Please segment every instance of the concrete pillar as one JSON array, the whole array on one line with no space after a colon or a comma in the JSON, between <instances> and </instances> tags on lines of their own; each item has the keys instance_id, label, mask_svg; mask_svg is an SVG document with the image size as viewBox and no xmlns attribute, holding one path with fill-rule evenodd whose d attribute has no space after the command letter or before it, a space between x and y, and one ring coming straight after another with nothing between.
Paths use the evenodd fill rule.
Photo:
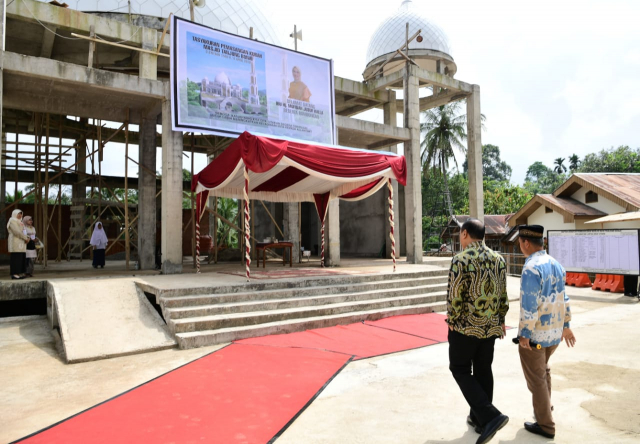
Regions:
<instances>
[{"instance_id":1,"label":"concrete pillar","mask_svg":"<svg viewBox=\"0 0 640 444\"><path fill-rule=\"evenodd\" d=\"M299 239L300 241L299 220L299 205L297 202L283 204L284 210L284 232L285 240L289 240L293 243L292 256L293 263L298 263L300 258L300 246Z\"/></svg>"},{"instance_id":2,"label":"concrete pillar","mask_svg":"<svg viewBox=\"0 0 640 444\"><path fill-rule=\"evenodd\" d=\"M6 180L3 179L1 175L1 170L6 167L6 159L2 158L2 153L5 148L6 142L6 134L3 130L2 135L2 142L0 146L0 211L4 210L5 206L6 198ZM8 235L6 228L7 220L7 216L6 212L0 212L0 239L6 239ZM1 82L0 83L0 92L2 87ZM0 111L0 120L1 118L1 109ZM1 126L1 119L0 124Z\"/></svg>"},{"instance_id":3,"label":"concrete pillar","mask_svg":"<svg viewBox=\"0 0 640 444\"><path fill-rule=\"evenodd\" d=\"M182 273L182 178L183 136L182 132L172 131L171 116L170 83L165 83L165 98L162 108L162 171L161 216L161 230L162 274L168 274Z\"/></svg>"},{"instance_id":4,"label":"concrete pillar","mask_svg":"<svg viewBox=\"0 0 640 444\"><path fill-rule=\"evenodd\" d=\"M155 269L156 223L156 179L155 175L156 169L156 127L158 116L151 114L143 118L139 128L139 161L140 165L138 177L138 221L137 225L138 235L138 252L140 269ZM145 53L140 53L140 66L139 77L154 80L157 80L157 56ZM157 33L154 29L142 28L142 49L156 49Z\"/></svg>"},{"instance_id":5,"label":"concrete pillar","mask_svg":"<svg viewBox=\"0 0 640 444\"><path fill-rule=\"evenodd\" d=\"M414 66L409 65L405 68L404 85L404 126L410 130L411 140L404 143L404 153L407 165L407 184L405 188L405 214L406 236L406 251L408 263L422 263L422 206L421 183L420 137L419 104L419 81Z\"/></svg>"},{"instance_id":6,"label":"concrete pillar","mask_svg":"<svg viewBox=\"0 0 640 444\"><path fill-rule=\"evenodd\" d=\"M330 201L327 211L325 222L325 265L331 267L340 265L341 258L340 253L340 203L339 199L334 199Z\"/></svg>"},{"instance_id":7,"label":"concrete pillar","mask_svg":"<svg viewBox=\"0 0 640 444\"><path fill-rule=\"evenodd\" d=\"M150 173L156 171L156 128L157 116L143 118L140 127L139 161L140 165L138 177L138 220L137 224L139 265L142 270L155 268L156 222L156 177Z\"/></svg>"},{"instance_id":8,"label":"concrete pillar","mask_svg":"<svg viewBox=\"0 0 640 444\"><path fill-rule=\"evenodd\" d=\"M467 136L468 150L467 154L468 166L469 188L469 216L484 220L483 182L482 155L481 128L480 87L473 84L473 90L471 95L467 97Z\"/></svg>"},{"instance_id":9,"label":"concrete pillar","mask_svg":"<svg viewBox=\"0 0 640 444\"><path fill-rule=\"evenodd\" d=\"M393 192L394 197L393 201L395 230L394 235L396 246L396 257L400 256L401 235L400 234L400 211L398 185L397 180L392 180ZM392 89L389 93L389 101L383 105L384 120L384 124L397 127L397 117L396 94ZM388 190L385 186L383 197L384 207L386 212L385 215L385 258L391 258L391 243L389 235L390 231L390 226L388 210ZM386 149L394 153L398 154L398 147L395 145Z\"/></svg>"}]
</instances>

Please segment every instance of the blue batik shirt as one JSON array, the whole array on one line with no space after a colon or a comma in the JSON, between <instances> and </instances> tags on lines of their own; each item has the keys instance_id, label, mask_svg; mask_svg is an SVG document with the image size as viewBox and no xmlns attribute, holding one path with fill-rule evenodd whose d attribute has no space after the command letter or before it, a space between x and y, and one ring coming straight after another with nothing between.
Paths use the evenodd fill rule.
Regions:
<instances>
[{"instance_id":1,"label":"blue batik shirt","mask_svg":"<svg viewBox=\"0 0 640 444\"><path fill-rule=\"evenodd\" d=\"M519 329L519 336L527 338L543 347L549 347L561 343L563 329L568 328L571 317L569 299L565 292L565 281L566 273L563 267L552 257L542 250L529 256L526 260L522 271L520 301L521 305Z\"/></svg>"}]
</instances>

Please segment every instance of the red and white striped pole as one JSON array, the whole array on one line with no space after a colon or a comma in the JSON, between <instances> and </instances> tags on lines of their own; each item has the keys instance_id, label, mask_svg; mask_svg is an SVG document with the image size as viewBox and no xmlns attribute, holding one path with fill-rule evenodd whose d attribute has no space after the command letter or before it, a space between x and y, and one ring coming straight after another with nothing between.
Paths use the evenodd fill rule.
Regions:
<instances>
[{"instance_id":1,"label":"red and white striped pole","mask_svg":"<svg viewBox=\"0 0 640 444\"><path fill-rule=\"evenodd\" d=\"M325 222L326 221L322 220L321 231L321 267L325 267Z\"/></svg>"},{"instance_id":2,"label":"red and white striped pole","mask_svg":"<svg viewBox=\"0 0 640 444\"><path fill-rule=\"evenodd\" d=\"M244 219L245 225L245 251L246 273L247 280L251 279L250 278L250 265L251 261L250 254L251 250L250 235L250 219L249 198L248 194L249 190L249 179L248 170L246 166L244 168L244 177L245 181L244 186L244 196L245 206L244 211L245 215Z\"/></svg>"},{"instance_id":3,"label":"red and white striped pole","mask_svg":"<svg viewBox=\"0 0 640 444\"><path fill-rule=\"evenodd\" d=\"M195 218L196 218L195 232L196 238L196 265L198 275L201 271L200 270L200 219L199 214L196 214Z\"/></svg>"},{"instance_id":4,"label":"red and white striped pole","mask_svg":"<svg viewBox=\"0 0 640 444\"><path fill-rule=\"evenodd\" d=\"M393 191L392 182L389 177L387 185L389 190L389 195L388 199L389 203L389 212L390 232L391 248L391 252L393 263L393 271L396 272L396 256L395 249L394 226L394 222L393 199Z\"/></svg>"}]
</instances>

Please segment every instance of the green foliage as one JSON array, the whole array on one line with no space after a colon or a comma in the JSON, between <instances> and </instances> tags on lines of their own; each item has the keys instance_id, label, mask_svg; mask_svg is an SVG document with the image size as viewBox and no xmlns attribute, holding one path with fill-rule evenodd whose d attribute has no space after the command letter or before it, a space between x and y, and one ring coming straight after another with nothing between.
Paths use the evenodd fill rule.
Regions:
<instances>
[{"instance_id":1,"label":"green foliage","mask_svg":"<svg viewBox=\"0 0 640 444\"><path fill-rule=\"evenodd\" d=\"M574 154L569 157L569 167L572 173L576 171L579 167L581 162L579 156L576 154Z\"/></svg>"},{"instance_id":2,"label":"green foliage","mask_svg":"<svg viewBox=\"0 0 640 444\"><path fill-rule=\"evenodd\" d=\"M187 79L187 98L190 103L194 101L196 105L200 103L200 87L198 84Z\"/></svg>"},{"instance_id":3,"label":"green foliage","mask_svg":"<svg viewBox=\"0 0 640 444\"><path fill-rule=\"evenodd\" d=\"M219 246L230 248L239 248L238 235L238 231L230 227L225 223L219 220L217 230L217 241ZM218 198L217 212L228 220L237 224L236 218L238 213L238 200L226 198Z\"/></svg>"},{"instance_id":4,"label":"green foliage","mask_svg":"<svg viewBox=\"0 0 640 444\"><path fill-rule=\"evenodd\" d=\"M504 183L493 190L485 186L484 197L484 208L485 214L489 214L494 215L515 213L530 200L533 196L532 194L520 186Z\"/></svg>"},{"instance_id":5,"label":"green foliage","mask_svg":"<svg viewBox=\"0 0 640 444\"><path fill-rule=\"evenodd\" d=\"M506 162L501 160L500 149L498 146L487 144L482 147L483 151L482 154L483 176L485 180L501 182L509 182L512 174L512 169ZM463 172L468 174L468 163L466 159L463 164Z\"/></svg>"},{"instance_id":6,"label":"green foliage","mask_svg":"<svg viewBox=\"0 0 640 444\"><path fill-rule=\"evenodd\" d=\"M232 107L232 112L238 113L243 111L241 107L239 105L235 104Z\"/></svg>"},{"instance_id":7,"label":"green foliage","mask_svg":"<svg viewBox=\"0 0 640 444\"><path fill-rule=\"evenodd\" d=\"M553 171L558 174L561 174L566 172L567 170L566 165L565 167L564 162L565 158L556 158L554 161L554 169Z\"/></svg>"},{"instance_id":8,"label":"green foliage","mask_svg":"<svg viewBox=\"0 0 640 444\"><path fill-rule=\"evenodd\" d=\"M449 163L452 158L457 169L458 164L455 159L454 149L466 154L466 147L463 143L466 139L466 115L459 114L460 102L454 102L423 112L423 122L420 126L420 130L424 137L420 145L423 174L427 177L432 169L445 173L449 170Z\"/></svg>"},{"instance_id":9,"label":"green foliage","mask_svg":"<svg viewBox=\"0 0 640 444\"><path fill-rule=\"evenodd\" d=\"M622 173L636 173L640 172L640 149L632 149L627 146L620 146L617 148L611 148L607 150L604 149L599 152L586 155L578 168L578 172L591 173L601 172Z\"/></svg>"}]
</instances>

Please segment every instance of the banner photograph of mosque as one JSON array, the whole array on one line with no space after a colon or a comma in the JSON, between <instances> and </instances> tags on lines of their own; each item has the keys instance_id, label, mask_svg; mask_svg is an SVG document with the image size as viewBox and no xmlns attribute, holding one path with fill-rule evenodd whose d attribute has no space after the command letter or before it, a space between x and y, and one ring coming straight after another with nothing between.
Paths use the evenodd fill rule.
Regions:
<instances>
[{"instance_id":1,"label":"banner photograph of mosque","mask_svg":"<svg viewBox=\"0 0 640 444\"><path fill-rule=\"evenodd\" d=\"M174 129L186 131L202 131L225 136L235 136L245 131L268 136L277 136L321 143L335 144L333 69L332 61L304 54L219 31L174 17L172 24L172 44L176 49L172 54L171 70L174 118Z\"/></svg>"}]
</instances>

